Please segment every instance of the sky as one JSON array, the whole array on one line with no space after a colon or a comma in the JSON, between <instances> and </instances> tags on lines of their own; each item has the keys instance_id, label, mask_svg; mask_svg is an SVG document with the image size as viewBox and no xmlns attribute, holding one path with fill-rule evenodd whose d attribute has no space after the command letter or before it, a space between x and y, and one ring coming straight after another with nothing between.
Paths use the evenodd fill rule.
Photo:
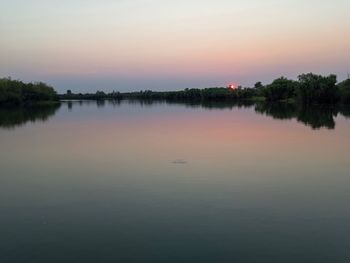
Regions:
<instances>
[{"instance_id":1,"label":"sky","mask_svg":"<svg viewBox=\"0 0 350 263\"><path fill-rule=\"evenodd\" d=\"M26 81L43 81L53 86L60 92L70 89L74 92L87 92L99 90L109 91L114 90L123 91L152 89L153 90L177 90L185 88L198 88L222 86L232 82L245 86L251 86L258 81L268 83L282 75L294 79L301 73L337 74L339 80L345 79L350 70L350 21L349 16L350 0L175 0L4 0L0 0L0 77L8 76Z\"/></svg>"}]
</instances>

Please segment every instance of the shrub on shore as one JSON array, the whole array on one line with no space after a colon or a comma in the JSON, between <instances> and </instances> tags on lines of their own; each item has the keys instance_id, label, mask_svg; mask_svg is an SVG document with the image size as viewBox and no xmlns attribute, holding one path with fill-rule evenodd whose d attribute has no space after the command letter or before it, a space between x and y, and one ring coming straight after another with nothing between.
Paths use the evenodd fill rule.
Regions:
<instances>
[{"instance_id":1,"label":"shrub on shore","mask_svg":"<svg viewBox=\"0 0 350 263\"><path fill-rule=\"evenodd\" d=\"M42 82L34 83L25 83L21 81L17 80L13 80L10 78L2 78L0 81L0 104L19 105L26 104L30 104L38 102L58 101L58 96L56 92L53 88Z\"/></svg>"}]
</instances>

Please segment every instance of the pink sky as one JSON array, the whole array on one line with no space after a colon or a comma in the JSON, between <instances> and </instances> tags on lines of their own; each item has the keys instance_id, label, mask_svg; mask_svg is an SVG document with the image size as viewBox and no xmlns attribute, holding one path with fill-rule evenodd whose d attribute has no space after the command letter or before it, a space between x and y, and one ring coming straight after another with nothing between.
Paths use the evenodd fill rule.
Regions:
<instances>
[{"instance_id":1,"label":"pink sky","mask_svg":"<svg viewBox=\"0 0 350 263\"><path fill-rule=\"evenodd\" d=\"M334 73L339 75L339 79L344 79L350 70L350 41L348 11L350 7L350 1L338 0L333 1L269 0L264 1L252 0L241 1L151 0L116 1L78 0L49 1L39 0L28 1L13 0L1 2L0 7L3 13L0 19L0 31L3 37L0 43L0 76L10 76L30 81L41 80L48 82L61 91L68 88L78 91L102 89L109 90L127 90L154 89L163 90L224 85L231 81L244 85L252 85L257 81L267 82L282 75L295 79L299 73L312 72L325 74Z\"/></svg>"}]
</instances>

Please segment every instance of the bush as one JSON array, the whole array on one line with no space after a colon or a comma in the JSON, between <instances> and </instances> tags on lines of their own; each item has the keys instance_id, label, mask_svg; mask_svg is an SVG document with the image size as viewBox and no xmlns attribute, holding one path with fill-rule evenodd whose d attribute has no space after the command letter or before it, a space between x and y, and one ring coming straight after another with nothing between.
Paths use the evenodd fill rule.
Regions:
<instances>
[{"instance_id":1,"label":"bush","mask_svg":"<svg viewBox=\"0 0 350 263\"><path fill-rule=\"evenodd\" d=\"M345 104L350 104L350 79L348 79L338 84L338 87L340 95L341 102Z\"/></svg>"},{"instance_id":2,"label":"bush","mask_svg":"<svg viewBox=\"0 0 350 263\"><path fill-rule=\"evenodd\" d=\"M273 81L273 82L262 89L262 93L266 98L267 101L278 101L285 100L296 97L296 91L298 84L296 81L290 80L284 77L279 78Z\"/></svg>"},{"instance_id":3,"label":"bush","mask_svg":"<svg viewBox=\"0 0 350 263\"><path fill-rule=\"evenodd\" d=\"M299 85L298 94L301 101L305 104L313 104L317 103L319 104L332 103L330 104L336 103L339 99L339 91L336 85L337 79L336 75L330 75L326 77L310 73L308 74L304 74L299 76Z\"/></svg>"},{"instance_id":4,"label":"bush","mask_svg":"<svg viewBox=\"0 0 350 263\"><path fill-rule=\"evenodd\" d=\"M9 104L16 105L33 102L42 101L54 101L59 99L54 89L46 84L41 82L37 83L29 83L27 84L17 80L13 80L9 78L0 79L0 104Z\"/></svg>"}]
</instances>

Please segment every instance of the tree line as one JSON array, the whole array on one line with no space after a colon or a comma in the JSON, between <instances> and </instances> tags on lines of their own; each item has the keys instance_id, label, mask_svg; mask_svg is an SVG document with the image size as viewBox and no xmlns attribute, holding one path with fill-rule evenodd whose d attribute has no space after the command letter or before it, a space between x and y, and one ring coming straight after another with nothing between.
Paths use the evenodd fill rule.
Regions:
<instances>
[{"instance_id":1,"label":"tree line","mask_svg":"<svg viewBox=\"0 0 350 263\"><path fill-rule=\"evenodd\" d=\"M58 101L59 98L55 90L50 86L42 82L34 83L25 83L21 81L17 80L13 80L10 78L0 78L0 105L23 105L36 103L41 102L49 102Z\"/></svg>"},{"instance_id":2,"label":"tree line","mask_svg":"<svg viewBox=\"0 0 350 263\"><path fill-rule=\"evenodd\" d=\"M75 94L68 90L66 94L60 95L60 99L114 99L119 100L124 99L135 100L160 100L185 102L188 101L224 101L247 100L259 101L264 100L268 102L280 102L284 101L299 102L306 105L319 104L333 104L337 103L350 104L350 78L338 84L336 75L325 76L309 73L300 75L297 80L293 80L281 77L266 85L258 82L251 88L245 88L239 87L235 89L221 87L217 87L201 89L192 88L179 91L166 91L162 92L149 90L122 93L114 91L110 93L106 93L102 91L98 91L95 93Z\"/></svg>"},{"instance_id":3,"label":"tree line","mask_svg":"<svg viewBox=\"0 0 350 263\"><path fill-rule=\"evenodd\" d=\"M69 89L66 94L58 95L54 89L48 85L42 82L34 83L27 83L9 78L0 79L0 105L4 105L8 104L15 105L29 104L34 102L51 101L57 101L58 99L97 100L111 99L116 100L128 99L131 100L162 100L178 102L194 101L238 101L245 100L275 102L287 101L292 102L298 102L305 105L322 104L350 104L350 78L338 84L336 75L325 76L310 73L300 75L297 80L293 80L282 77L275 80L271 84L264 85L259 81L251 88L245 88L239 87L235 89L219 87L200 89L195 88L178 91L167 91L161 92L149 90L134 92L130 92L122 93L114 91L109 94L99 90L95 93L75 94Z\"/></svg>"},{"instance_id":4,"label":"tree line","mask_svg":"<svg viewBox=\"0 0 350 263\"><path fill-rule=\"evenodd\" d=\"M258 88L267 101L277 101L290 100L290 99L299 101L303 104L309 105L316 104L334 104L340 102L346 104L350 103L350 79L349 79L337 84L337 79L336 75L323 76L310 73L306 74L303 74L298 77L298 81L290 80L286 78L282 77L273 81L271 84L259 87Z\"/></svg>"}]
</instances>

